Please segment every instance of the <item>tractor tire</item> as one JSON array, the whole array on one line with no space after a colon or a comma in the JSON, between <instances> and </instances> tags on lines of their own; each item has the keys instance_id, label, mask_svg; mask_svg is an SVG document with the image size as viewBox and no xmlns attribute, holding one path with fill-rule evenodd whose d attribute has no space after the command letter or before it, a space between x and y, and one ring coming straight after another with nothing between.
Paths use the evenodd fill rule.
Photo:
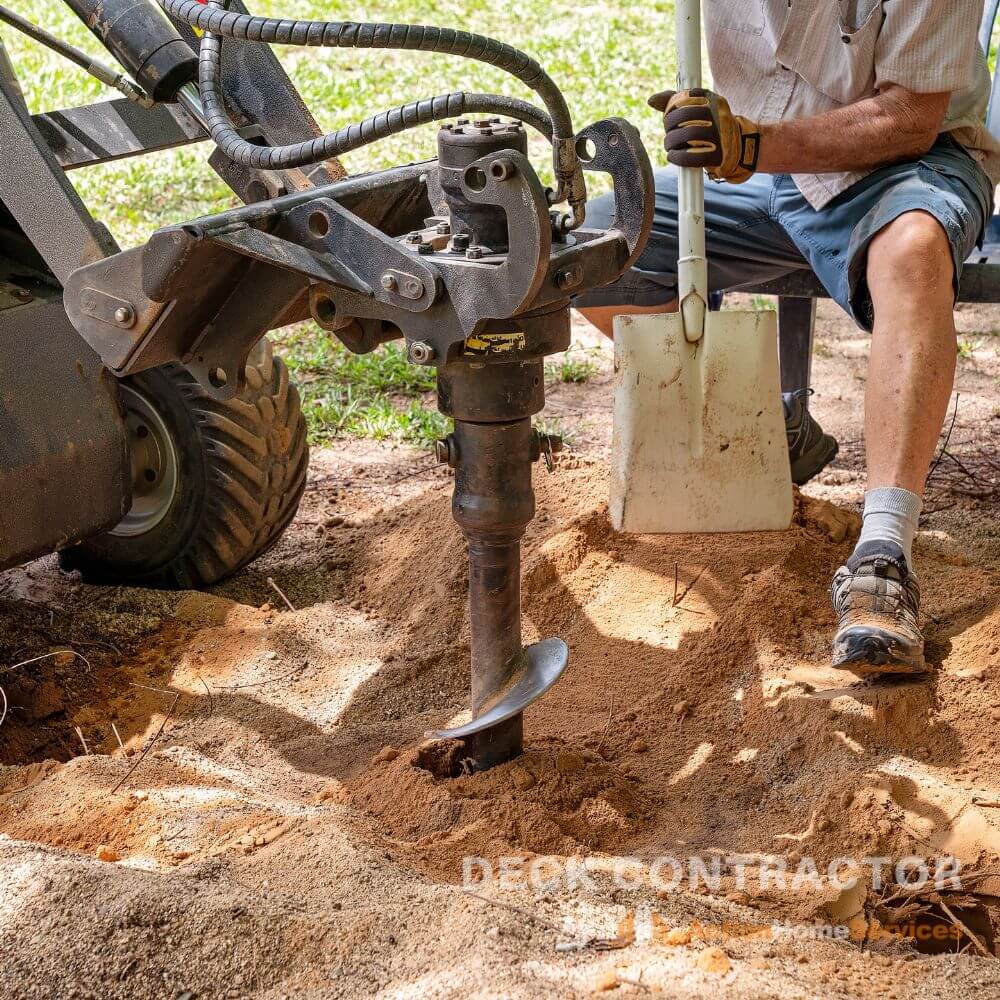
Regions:
<instances>
[{"instance_id":1,"label":"tractor tire","mask_svg":"<svg viewBox=\"0 0 1000 1000\"><path fill-rule=\"evenodd\" d=\"M246 566L275 544L294 517L305 487L308 458L306 427L297 390L289 381L287 369L264 338L247 359L245 391L233 400L221 402L206 393L183 365L171 364L122 380L120 389L126 412L133 467L133 505L116 529L61 552L62 568L79 571L88 582L126 584L169 589L196 589L215 584Z\"/></svg>"}]
</instances>

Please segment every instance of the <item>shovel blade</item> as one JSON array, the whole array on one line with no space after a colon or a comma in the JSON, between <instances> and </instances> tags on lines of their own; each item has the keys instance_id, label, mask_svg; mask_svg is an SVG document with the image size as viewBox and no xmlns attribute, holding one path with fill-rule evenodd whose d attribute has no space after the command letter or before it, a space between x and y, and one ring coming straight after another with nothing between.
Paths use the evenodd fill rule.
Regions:
<instances>
[{"instance_id":1,"label":"shovel blade","mask_svg":"<svg viewBox=\"0 0 1000 1000\"><path fill-rule=\"evenodd\" d=\"M707 314L704 336L694 344L687 342L680 314L618 317L615 322L615 390L610 517L616 530L639 534L783 530L791 526L793 495L780 389L776 315L772 312L721 312Z\"/></svg>"}]
</instances>

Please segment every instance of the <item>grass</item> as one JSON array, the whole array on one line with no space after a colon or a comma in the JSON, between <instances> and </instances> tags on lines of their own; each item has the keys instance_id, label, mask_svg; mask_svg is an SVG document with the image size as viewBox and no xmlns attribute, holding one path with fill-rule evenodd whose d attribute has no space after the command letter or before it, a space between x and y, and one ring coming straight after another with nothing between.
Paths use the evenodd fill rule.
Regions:
<instances>
[{"instance_id":1,"label":"grass","mask_svg":"<svg viewBox=\"0 0 1000 1000\"><path fill-rule=\"evenodd\" d=\"M960 359L965 360L974 360L976 351L982 346L982 341L967 337L959 337L957 343L957 354Z\"/></svg>"},{"instance_id":2,"label":"grass","mask_svg":"<svg viewBox=\"0 0 1000 1000\"><path fill-rule=\"evenodd\" d=\"M547 377L550 381L571 384L584 384L599 370L599 366L593 358L599 354L598 348L585 348L578 344L574 344L555 360L546 363L545 368Z\"/></svg>"},{"instance_id":3,"label":"grass","mask_svg":"<svg viewBox=\"0 0 1000 1000\"><path fill-rule=\"evenodd\" d=\"M434 399L435 377L433 369L411 365L401 343L388 343L369 355L353 355L326 332L304 323L275 336L275 340L298 385L314 443L326 444L342 437L361 437L427 445L448 433L451 423L437 411Z\"/></svg>"},{"instance_id":4,"label":"grass","mask_svg":"<svg viewBox=\"0 0 1000 1000\"><path fill-rule=\"evenodd\" d=\"M481 0L394 0L367 11L340 0L250 1L251 11L264 15L338 20L367 15L378 19L453 26L491 35L524 49L539 61L564 90L578 128L603 117L624 115L640 128L653 158L663 163L660 116L644 104L647 96L673 81L673 0L650 0L645 4L548 2L516 0L503 4ZM490 91L533 99L532 92L499 70L471 61L425 53L311 49L276 47L276 52L323 129L337 128L408 100L456 90ZM125 246L139 243L158 227L233 205L232 194L207 165L208 145L73 172L70 176L85 200ZM31 110L52 110L119 95L5 25L0 35L11 54ZM431 126L402 134L344 157L345 167L354 174L433 157L436 129ZM109 56L61 0L11 0L11 6L52 32L109 61ZM542 173L547 164L547 143L535 136L530 150Z\"/></svg>"},{"instance_id":5,"label":"grass","mask_svg":"<svg viewBox=\"0 0 1000 1000\"><path fill-rule=\"evenodd\" d=\"M655 164L663 164L661 117L646 106L646 96L673 83L673 0L649 0L644 4L517 0L501 4L484 0L396 0L368 10L343 2L250 0L251 11L265 15L335 20L363 17L457 27L498 37L532 54L564 90L577 128L607 116L624 116L639 127ZM427 443L447 428L433 405L427 371L409 366L399 349L390 345L365 358L353 358L336 342L311 325L287 331L278 337L303 396L313 439L320 443L344 435ZM280 48L275 49L323 129L335 129L402 102L455 90L490 91L533 99L532 93L508 75L479 63L422 53ZM235 199L207 164L209 144L73 172L69 175L85 202L125 247L138 245L158 228L230 207ZM14 62L31 110L56 110L118 96L79 70L5 26L0 34ZM353 174L434 157L436 129L432 126L399 135L345 157L344 166ZM11 0L11 6L52 32L109 61L108 55L61 0ZM591 359L577 355L549 363L550 379L585 383L596 369ZM531 158L548 184L548 147L540 137L531 138ZM594 193L607 188L601 175L591 175Z\"/></svg>"}]
</instances>

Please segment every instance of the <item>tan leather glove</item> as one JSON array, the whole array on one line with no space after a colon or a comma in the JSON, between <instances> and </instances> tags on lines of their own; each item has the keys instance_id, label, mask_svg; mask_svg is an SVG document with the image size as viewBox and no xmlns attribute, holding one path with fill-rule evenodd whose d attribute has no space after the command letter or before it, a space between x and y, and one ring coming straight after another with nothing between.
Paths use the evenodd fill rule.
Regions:
<instances>
[{"instance_id":1,"label":"tan leather glove","mask_svg":"<svg viewBox=\"0 0 1000 1000\"><path fill-rule=\"evenodd\" d=\"M737 184L747 181L756 170L760 153L761 131L757 123L733 114L726 99L708 90L694 89L689 91L664 91L649 98L649 105L663 113L666 135L664 144L670 163L683 167L701 167L714 179Z\"/></svg>"}]
</instances>

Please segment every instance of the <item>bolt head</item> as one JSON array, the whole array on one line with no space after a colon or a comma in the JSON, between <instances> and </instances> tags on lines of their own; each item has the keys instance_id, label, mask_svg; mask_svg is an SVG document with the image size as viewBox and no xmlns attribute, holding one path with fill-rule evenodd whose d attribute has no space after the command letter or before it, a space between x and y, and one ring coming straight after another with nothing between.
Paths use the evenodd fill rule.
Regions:
<instances>
[{"instance_id":1,"label":"bolt head","mask_svg":"<svg viewBox=\"0 0 1000 1000\"><path fill-rule=\"evenodd\" d=\"M451 224L447 221L443 221L437 224L436 229L437 234L442 235L448 235L451 231Z\"/></svg>"},{"instance_id":2,"label":"bolt head","mask_svg":"<svg viewBox=\"0 0 1000 1000\"><path fill-rule=\"evenodd\" d=\"M396 291L398 284L396 277L388 273L384 273L381 278L381 287L387 291Z\"/></svg>"},{"instance_id":3,"label":"bolt head","mask_svg":"<svg viewBox=\"0 0 1000 1000\"><path fill-rule=\"evenodd\" d=\"M471 238L469 234L465 233L456 233L452 238L451 243L453 251L463 252L468 249L471 243Z\"/></svg>"},{"instance_id":4,"label":"bolt head","mask_svg":"<svg viewBox=\"0 0 1000 1000\"><path fill-rule=\"evenodd\" d=\"M412 363L423 365L427 364L433 360L436 355L434 348L425 342L418 341L411 344L409 350L409 357Z\"/></svg>"},{"instance_id":5,"label":"bolt head","mask_svg":"<svg viewBox=\"0 0 1000 1000\"><path fill-rule=\"evenodd\" d=\"M422 297L424 293L424 287L423 282L416 278L410 278L404 282L403 291L405 295L413 299L418 299Z\"/></svg>"},{"instance_id":6,"label":"bolt head","mask_svg":"<svg viewBox=\"0 0 1000 1000\"><path fill-rule=\"evenodd\" d=\"M484 255L484 250L482 246L474 245L475 246L470 246L466 252L467 259L481 259Z\"/></svg>"},{"instance_id":7,"label":"bolt head","mask_svg":"<svg viewBox=\"0 0 1000 1000\"><path fill-rule=\"evenodd\" d=\"M116 323L124 327L131 326L135 320L135 314L133 309L129 306L124 305L117 308L114 313L114 318Z\"/></svg>"},{"instance_id":8,"label":"bolt head","mask_svg":"<svg viewBox=\"0 0 1000 1000\"><path fill-rule=\"evenodd\" d=\"M583 272L581 267L577 264L557 273L556 278L556 284L560 289L567 290L575 287L581 283L583 279Z\"/></svg>"}]
</instances>

